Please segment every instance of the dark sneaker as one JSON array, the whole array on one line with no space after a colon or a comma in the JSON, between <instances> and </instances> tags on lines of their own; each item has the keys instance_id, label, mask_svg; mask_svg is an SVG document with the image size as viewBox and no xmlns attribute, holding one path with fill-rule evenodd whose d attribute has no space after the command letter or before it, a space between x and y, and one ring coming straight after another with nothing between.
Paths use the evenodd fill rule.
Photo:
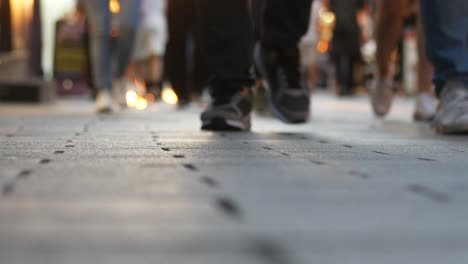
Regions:
<instances>
[{"instance_id":1,"label":"dark sneaker","mask_svg":"<svg viewBox=\"0 0 468 264\"><path fill-rule=\"evenodd\" d=\"M310 94L306 84L302 77L298 51L283 52L281 53L264 49L261 45L257 45L255 51L255 59L256 65L264 80L270 107L275 117L287 123L303 123L308 120L310 112Z\"/></svg>"},{"instance_id":2,"label":"dark sneaker","mask_svg":"<svg viewBox=\"0 0 468 264\"><path fill-rule=\"evenodd\" d=\"M221 131L246 131L250 130L251 126L252 97L252 92L250 88L243 88L243 89L231 96L226 97L214 96L213 101L209 108L201 114L202 126L202 130Z\"/></svg>"},{"instance_id":3,"label":"dark sneaker","mask_svg":"<svg viewBox=\"0 0 468 264\"><path fill-rule=\"evenodd\" d=\"M440 97L440 103L435 118L435 127L438 132L443 134L456 133L468 133L468 88L461 83L457 82L448 82L444 87Z\"/></svg>"}]
</instances>

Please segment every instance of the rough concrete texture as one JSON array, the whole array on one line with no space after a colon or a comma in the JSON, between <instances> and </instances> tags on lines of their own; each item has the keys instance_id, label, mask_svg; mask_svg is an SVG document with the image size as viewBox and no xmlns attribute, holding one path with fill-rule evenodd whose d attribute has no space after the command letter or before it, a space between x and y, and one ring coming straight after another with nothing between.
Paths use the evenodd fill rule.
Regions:
<instances>
[{"instance_id":1,"label":"rough concrete texture","mask_svg":"<svg viewBox=\"0 0 468 264\"><path fill-rule=\"evenodd\" d=\"M234 264L292 264L329 263L352 264L435 263L468 264L468 136L438 136L425 124L415 124L411 121L412 101L400 99L386 121L374 120L365 98L339 100L327 95L317 95L314 99L313 119L307 125L289 126L272 119L256 116L252 133L212 133L199 131L199 107L193 106L183 112L161 104L140 112L129 110L110 116L97 116L92 113L92 104L79 101L66 101L39 107L11 105L0 105L0 263L11 264L97 263Z\"/></svg>"}]
</instances>

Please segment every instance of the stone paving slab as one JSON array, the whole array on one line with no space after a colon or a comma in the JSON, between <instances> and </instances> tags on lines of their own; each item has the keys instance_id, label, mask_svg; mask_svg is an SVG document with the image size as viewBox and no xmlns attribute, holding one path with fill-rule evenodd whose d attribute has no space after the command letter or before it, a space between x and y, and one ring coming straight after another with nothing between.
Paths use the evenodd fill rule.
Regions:
<instances>
[{"instance_id":1,"label":"stone paving slab","mask_svg":"<svg viewBox=\"0 0 468 264\"><path fill-rule=\"evenodd\" d=\"M415 124L410 121L412 101L398 99L387 121L373 120L365 98L338 100L328 95L318 94L314 99L314 118L308 125L288 126L267 117L255 116L253 133L213 133L198 131L200 106L193 106L181 112L165 105L153 106L145 111L128 110L112 116L95 116L89 103L69 100L42 106L0 105L0 263L12 264L37 263L154 263L195 264L225 263L229 264L388 263L468 263L468 176L466 165L468 158L468 136L440 136L431 131L428 124Z\"/></svg>"}]
</instances>

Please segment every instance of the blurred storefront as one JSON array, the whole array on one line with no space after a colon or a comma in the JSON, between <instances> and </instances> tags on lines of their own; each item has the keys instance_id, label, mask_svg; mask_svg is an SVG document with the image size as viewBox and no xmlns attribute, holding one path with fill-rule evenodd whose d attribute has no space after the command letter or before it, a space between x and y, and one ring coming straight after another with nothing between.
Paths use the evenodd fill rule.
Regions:
<instances>
[{"instance_id":1,"label":"blurred storefront","mask_svg":"<svg viewBox=\"0 0 468 264\"><path fill-rule=\"evenodd\" d=\"M42 48L42 65L44 69L46 77L50 78L52 74L52 69L53 53L55 38L55 30L56 22L75 9L76 4L76 0L0 0L0 53L4 54L8 52L19 51L26 51L29 47L29 39L31 39L31 33L33 13L34 4L36 3L40 11L40 21Z\"/></svg>"},{"instance_id":2,"label":"blurred storefront","mask_svg":"<svg viewBox=\"0 0 468 264\"><path fill-rule=\"evenodd\" d=\"M38 102L47 101L51 98L48 85L42 80L41 53L41 32L40 19L38 15L39 3L37 0L1 0L0 11L1 28L0 75L0 101L13 102Z\"/></svg>"},{"instance_id":3,"label":"blurred storefront","mask_svg":"<svg viewBox=\"0 0 468 264\"><path fill-rule=\"evenodd\" d=\"M73 13L76 7L76 0L40 0L41 4L41 15L42 37L43 42L42 53L42 65L44 73L46 79L51 80L53 76L53 64L55 43L56 33L56 23L63 18L68 14Z\"/></svg>"},{"instance_id":4,"label":"blurred storefront","mask_svg":"<svg viewBox=\"0 0 468 264\"><path fill-rule=\"evenodd\" d=\"M31 20L34 0L0 0L0 32L1 36L0 41L0 49L2 53L23 50L27 47L28 34L30 33L29 27Z\"/></svg>"},{"instance_id":5,"label":"blurred storefront","mask_svg":"<svg viewBox=\"0 0 468 264\"><path fill-rule=\"evenodd\" d=\"M55 90L50 81L53 76L53 64L56 34L56 22L75 9L77 0L0 0L0 101L18 101L31 102L48 101L43 98L52 98Z\"/></svg>"},{"instance_id":6,"label":"blurred storefront","mask_svg":"<svg viewBox=\"0 0 468 264\"><path fill-rule=\"evenodd\" d=\"M12 49L12 40L11 42L12 36L11 23L10 4L9 0L0 0L0 54L3 53L10 52Z\"/></svg>"}]
</instances>

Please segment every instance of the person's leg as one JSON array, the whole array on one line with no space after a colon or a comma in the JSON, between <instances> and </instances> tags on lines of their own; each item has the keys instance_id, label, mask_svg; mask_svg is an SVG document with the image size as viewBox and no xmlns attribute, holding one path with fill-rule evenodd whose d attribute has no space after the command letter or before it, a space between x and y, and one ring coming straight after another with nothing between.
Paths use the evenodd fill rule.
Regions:
<instances>
[{"instance_id":1,"label":"person's leg","mask_svg":"<svg viewBox=\"0 0 468 264\"><path fill-rule=\"evenodd\" d=\"M118 42L118 58L116 72L116 77L119 78L123 76L130 61L133 52L133 48L135 41L138 26L140 22L141 8L141 0L120 0L121 10L119 14L120 35Z\"/></svg>"},{"instance_id":2,"label":"person's leg","mask_svg":"<svg viewBox=\"0 0 468 264\"><path fill-rule=\"evenodd\" d=\"M241 85L250 84L252 80L249 70L252 64L253 36L253 27L249 13L248 0L200 0L201 9L200 22L201 35L205 59L211 82L234 82ZM230 95L236 92L240 88L235 88L234 90L224 89L217 90L217 86L214 84L215 93Z\"/></svg>"},{"instance_id":3,"label":"person's leg","mask_svg":"<svg viewBox=\"0 0 468 264\"><path fill-rule=\"evenodd\" d=\"M194 67L193 71L195 76L193 78L193 84L192 95L195 95L197 97L201 96L206 85L208 80L207 71L204 59L201 39L200 32L200 24L199 26L200 18L199 20L200 13L198 8L195 8L196 12L194 12L193 23L192 27L194 43L195 47L194 48L194 63L193 67ZM195 5L198 1L194 1Z\"/></svg>"},{"instance_id":4,"label":"person's leg","mask_svg":"<svg viewBox=\"0 0 468 264\"><path fill-rule=\"evenodd\" d=\"M376 58L378 66L378 74L383 77L391 75L390 68L392 54L395 50L401 37L405 15L405 11L408 7L407 0L393 0L391 1L385 0L379 2L377 9L376 32L375 34L377 47Z\"/></svg>"},{"instance_id":5,"label":"person's leg","mask_svg":"<svg viewBox=\"0 0 468 264\"><path fill-rule=\"evenodd\" d=\"M333 56L332 63L334 71L335 82L334 89L337 94L341 89L341 87L344 82L343 75L343 70L341 66L342 63L340 62L342 61L341 56L335 55L337 56Z\"/></svg>"},{"instance_id":6,"label":"person's leg","mask_svg":"<svg viewBox=\"0 0 468 264\"><path fill-rule=\"evenodd\" d=\"M169 38L167 44L166 52L164 60L165 62L165 74L172 86L179 99L180 102L188 102L190 98L188 87L187 47L188 33L189 22L184 14L188 13L186 9L186 4L187 0L171 0L167 2L167 10L168 30Z\"/></svg>"},{"instance_id":7,"label":"person's leg","mask_svg":"<svg viewBox=\"0 0 468 264\"><path fill-rule=\"evenodd\" d=\"M122 107L127 107L126 96L127 90L136 88L132 83L134 82L129 80L124 76L133 54L137 31L140 22L141 6L141 0L120 0L120 13L118 14L119 30L119 36L117 44L116 55L117 60L115 65L114 72L115 83L113 84L114 96L117 103Z\"/></svg>"},{"instance_id":8,"label":"person's leg","mask_svg":"<svg viewBox=\"0 0 468 264\"><path fill-rule=\"evenodd\" d=\"M276 50L285 50L298 49L299 40L306 34L309 24L310 16L310 12L312 4L312 0L294 0L290 1L278 0L267 0L265 5L263 30L261 43L264 47Z\"/></svg>"},{"instance_id":9,"label":"person's leg","mask_svg":"<svg viewBox=\"0 0 468 264\"><path fill-rule=\"evenodd\" d=\"M292 1L276 0L268 0L265 4L263 15L259 12L263 16L262 20L263 24L261 32L260 41L255 50L255 60L257 68L265 80L269 103L275 116L281 120L288 123L302 123L308 120L310 109L310 97L309 90L305 81L300 64L299 45L300 40L304 35L308 28L312 0L296 0Z\"/></svg>"},{"instance_id":10,"label":"person's leg","mask_svg":"<svg viewBox=\"0 0 468 264\"><path fill-rule=\"evenodd\" d=\"M202 95L203 91L203 90L207 84L207 80L208 80L205 63L203 59L203 55L199 40L195 39L194 61L193 70L195 76L193 78L193 84L192 95L194 95L198 97Z\"/></svg>"},{"instance_id":11,"label":"person's leg","mask_svg":"<svg viewBox=\"0 0 468 264\"><path fill-rule=\"evenodd\" d=\"M436 128L439 133L453 133L468 132L468 26L468 2L464 0L453 0L448 4L442 1L434 0L420 0L421 12L426 43L426 52L435 69L434 82L436 86L436 92L440 100L440 105L435 120Z\"/></svg>"},{"instance_id":12,"label":"person's leg","mask_svg":"<svg viewBox=\"0 0 468 264\"><path fill-rule=\"evenodd\" d=\"M340 91L339 95L342 96L351 96L353 93L354 83L354 78L355 62L351 56L343 56L343 60L344 74L344 85Z\"/></svg>"},{"instance_id":13,"label":"person's leg","mask_svg":"<svg viewBox=\"0 0 468 264\"><path fill-rule=\"evenodd\" d=\"M163 84L162 83L163 78L162 75L164 66L163 63L163 57L158 55L153 55L155 56L151 56L147 62L148 73L148 77L145 81L145 85L148 93L153 94L154 98L158 98L160 95L162 88Z\"/></svg>"},{"instance_id":14,"label":"person's leg","mask_svg":"<svg viewBox=\"0 0 468 264\"><path fill-rule=\"evenodd\" d=\"M442 1L432 0L420 0L423 23L423 27L426 40L426 52L435 69L434 81L436 85L436 91L439 96L445 83L449 80L456 80L468 85L468 6L468 2L463 0L453 0L448 4Z\"/></svg>"},{"instance_id":15,"label":"person's leg","mask_svg":"<svg viewBox=\"0 0 468 264\"><path fill-rule=\"evenodd\" d=\"M418 89L415 101L415 108L413 116L414 120L419 121L428 121L433 120L436 112L438 102L435 97L432 82L432 77L434 73L434 70L427 57L423 38L424 38L422 30L421 19L418 15L417 24L417 34L418 56Z\"/></svg>"},{"instance_id":16,"label":"person's leg","mask_svg":"<svg viewBox=\"0 0 468 264\"><path fill-rule=\"evenodd\" d=\"M339 96L348 96L352 95L352 93L354 82L354 63L350 55L341 55L336 58L334 62L336 79L337 84L336 91Z\"/></svg>"},{"instance_id":17,"label":"person's leg","mask_svg":"<svg viewBox=\"0 0 468 264\"><path fill-rule=\"evenodd\" d=\"M383 0L385 1L378 1L376 21L376 34L375 32L377 48L376 56L377 66L377 75L370 90L370 97L373 110L378 117L384 117L390 110L394 93L392 85L393 73L390 69L390 66L392 62L391 57L396 48L401 37L405 12L408 8L408 0Z\"/></svg>"},{"instance_id":18,"label":"person's leg","mask_svg":"<svg viewBox=\"0 0 468 264\"><path fill-rule=\"evenodd\" d=\"M107 112L111 110L111 104L112 102L110 94L112 86L112 66L110 42L110 21L109 0L87 0L85 1L88 17L90 34L89 34L91 57L93 83L98 91L97 95L96 106L98 112Z\"/></svg>"},{"instance_id":19,"label":"person's leg","mask_svg":"<svg viewBox=\"0 0 468 264\"><path fill-rule=\"evenodd\" d=\"M202 129L211 130L250 130L250 113L252 108L250 87L252 80L250 73L250 68L252 64L253 34L252 22L249 13L248 0L200 0L200 25L203 50L208 73L210 77L209 85L213 101L210 107L202 115Z\"/></svg>"},{"instance_id":20,"label":"person's leg","mask_svg":"<svg viewBox=\"0 0 468 264\"><path fill-rule=\"evenodd\" d=\"M421 93L429 93L429 94L433 93L432 82L432 77L434 73L433 67L429 61L427 57L424 42L424 36L422 30L421 20L419 16L417 23L417 29L418 37L417 35L418 53L418 92Z\"/></svg>"},{"instance_id":21,"label":"person's leg","mask_svg":"<svg viewBox=\"0 0 468 264\"><path fill-rule=\"evenodd\" d=\"M112 70L111 63L110 40L110 13L108 10L108 0L86 0L87 13L89 18L90 36L91 60L93 71L94 83L97 89L102 90L106 89L110 90L112 86Z\"/></svg>"}]
</instances>

